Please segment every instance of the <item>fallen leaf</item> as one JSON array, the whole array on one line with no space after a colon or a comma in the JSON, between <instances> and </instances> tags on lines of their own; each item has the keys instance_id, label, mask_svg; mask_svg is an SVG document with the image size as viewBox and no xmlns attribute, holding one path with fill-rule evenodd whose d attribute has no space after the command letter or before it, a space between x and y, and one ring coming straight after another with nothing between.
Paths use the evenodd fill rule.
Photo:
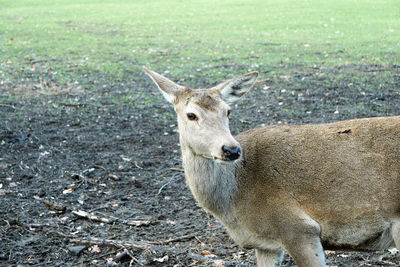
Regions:
<instances>
[{"instance_id":1,"label":"fallen leaf","mask_svg":"<svg viewBox=\"0 0 400 267\"><path fill-rule=\"evenodd\" d=\"M211 254L209 251L205 250L201 252L201 254L202 256L206 256Z\"/></svg>"},{"instance_id":2,"label":"fallen leaf","mask_svg":"<svg viewBox=\"0 0 400 267\"><path fill-rule=\"evenodd\" d=\"M71 193L76 189L73 188L69 188L71 189L67 189L63 191L63 194L67 194Z\"/></svg>"},{"instance_id":3,"label":"fallen leaf","mask_svg":"<svg viewBox=\"0 0 400 267\"><path fill-rule=\"evenodd\" d=\"M201 252L201 255L205 257L212 258L218 257L217 256L206 250L205 250Z\"/></svg>"},{"instance_id":4,"label":"fallen leaf","mask_svg":"<svg viewBox=\"0 0 400 267\"><path fill-rule=\"evenodd\" d=\"M91 251L93 253L100 253L101 251L98 245L95 245L91 247L90 246L89 251Z\"/></svg>"}]
</instances>

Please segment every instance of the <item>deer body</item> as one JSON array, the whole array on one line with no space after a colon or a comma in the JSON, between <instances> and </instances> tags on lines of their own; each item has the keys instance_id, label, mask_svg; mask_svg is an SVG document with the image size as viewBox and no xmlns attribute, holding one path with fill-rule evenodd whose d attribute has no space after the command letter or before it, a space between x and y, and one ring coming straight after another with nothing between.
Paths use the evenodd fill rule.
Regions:
<instances>
[{"instance_id":1,"label":"deer body","mask_svg":"<svg viewBox=\"0 0 400 267\"><path fill-rule=\"evenodd\" d=\"M325 266L323 247L331 249L372 250L385 249L395 245L399 248L400 242L400 117L389 117L362 119L315 125L289 125L271 126L249 130L233 138L230 134L226 113L229 108L227 104L240 97L254 84L257 74L251 73L228 81L210 89L194 90L179 86L159 74L146 70L169 100L173 103L178 117L183 164L187 183L195 198L201 206L216 216L226 227L232 238L243 247L255 248L257 253L257 265L262 266L279 266L285 249L300 266Z\"/></svg>"}]
</instances>

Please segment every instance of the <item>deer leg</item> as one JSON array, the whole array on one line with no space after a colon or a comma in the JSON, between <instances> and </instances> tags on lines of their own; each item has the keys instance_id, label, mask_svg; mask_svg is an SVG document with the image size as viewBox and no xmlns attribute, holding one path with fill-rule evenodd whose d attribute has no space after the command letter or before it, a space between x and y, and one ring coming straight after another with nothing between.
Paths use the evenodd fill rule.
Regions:
<instances>
[{"instance_id":1,"label":"deer leg","mask_svg":"<svg viewBox=\"0 0 400 267\"><path fill-rule=\"evenodd\" d=\"M256 249L257 265L257 267L278 267L280 266L283 259L283 254L284 256L283 250L264 250Z\"/></svg>"},{"instance_id":2,"label":"deer leg","mask_svg":"<svg viewBox=\"0 0 400 267\"><path fill-rule=\"evenodd\" d=\"M291 241L287 244L285 244L285 248L290 255L294 260L299 267L322 267L326 266L325 257L324 251L319 237L317 236L313 237L307 236L302 237L298 237Z\"/></svg>"}]
</instances>

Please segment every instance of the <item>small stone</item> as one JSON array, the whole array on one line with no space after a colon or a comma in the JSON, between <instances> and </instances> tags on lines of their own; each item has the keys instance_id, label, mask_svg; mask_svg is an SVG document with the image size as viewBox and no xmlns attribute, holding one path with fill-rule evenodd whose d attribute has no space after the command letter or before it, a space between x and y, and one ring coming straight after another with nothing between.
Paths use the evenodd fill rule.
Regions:
<instances>
[{"instance_id":1,"label":"small stone","mask_svg":"<svg viewBox=\"0 0 400 267\"><path fill-rule=\"evenodd\" d=\"M47 193L45 189L44 188L40 188L37 193L37 195L41 198L47 195L45 194Z\"/></svg>"},{"instance_id":2,"label":"small stone","mask_svg":"<svg viewBox=\"0 0 400 267\"><path fill-rule=\"evenodd\" d=\"M115 260L117 262L124 262L129 260L130 258L130 257L127 250L125 248L125 250L121 252L116 255Z\"/></svg>"},{"instance_id":3,"label":"small stone","mask_svg":"<svg viewBox=\"0 0 400 267\"><path fill-rule=\"evenodd\" d=\"M86 246L70 246L66 248L68 248L68 249L73 255L78 256L86 249Z\"/></svg>"}]
</instances>

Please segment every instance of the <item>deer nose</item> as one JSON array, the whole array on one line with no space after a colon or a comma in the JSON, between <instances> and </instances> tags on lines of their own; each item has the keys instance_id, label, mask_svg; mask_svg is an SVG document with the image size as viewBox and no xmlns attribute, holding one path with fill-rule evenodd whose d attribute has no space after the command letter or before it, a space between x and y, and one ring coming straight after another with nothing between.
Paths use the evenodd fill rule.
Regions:
<instances>
[{"instance_id":1,"label":"deer nose","mask_svg":"<svg viewBox=\"0 0 400 267\"><path fill-rule=\"evenodd\" d=\"M237 159L239 158L241 154L241 150L240 146L235 146L231 147L223 145L222 147L223 155L228 159L232 161Z\"/></svg>"}]
</instances>

